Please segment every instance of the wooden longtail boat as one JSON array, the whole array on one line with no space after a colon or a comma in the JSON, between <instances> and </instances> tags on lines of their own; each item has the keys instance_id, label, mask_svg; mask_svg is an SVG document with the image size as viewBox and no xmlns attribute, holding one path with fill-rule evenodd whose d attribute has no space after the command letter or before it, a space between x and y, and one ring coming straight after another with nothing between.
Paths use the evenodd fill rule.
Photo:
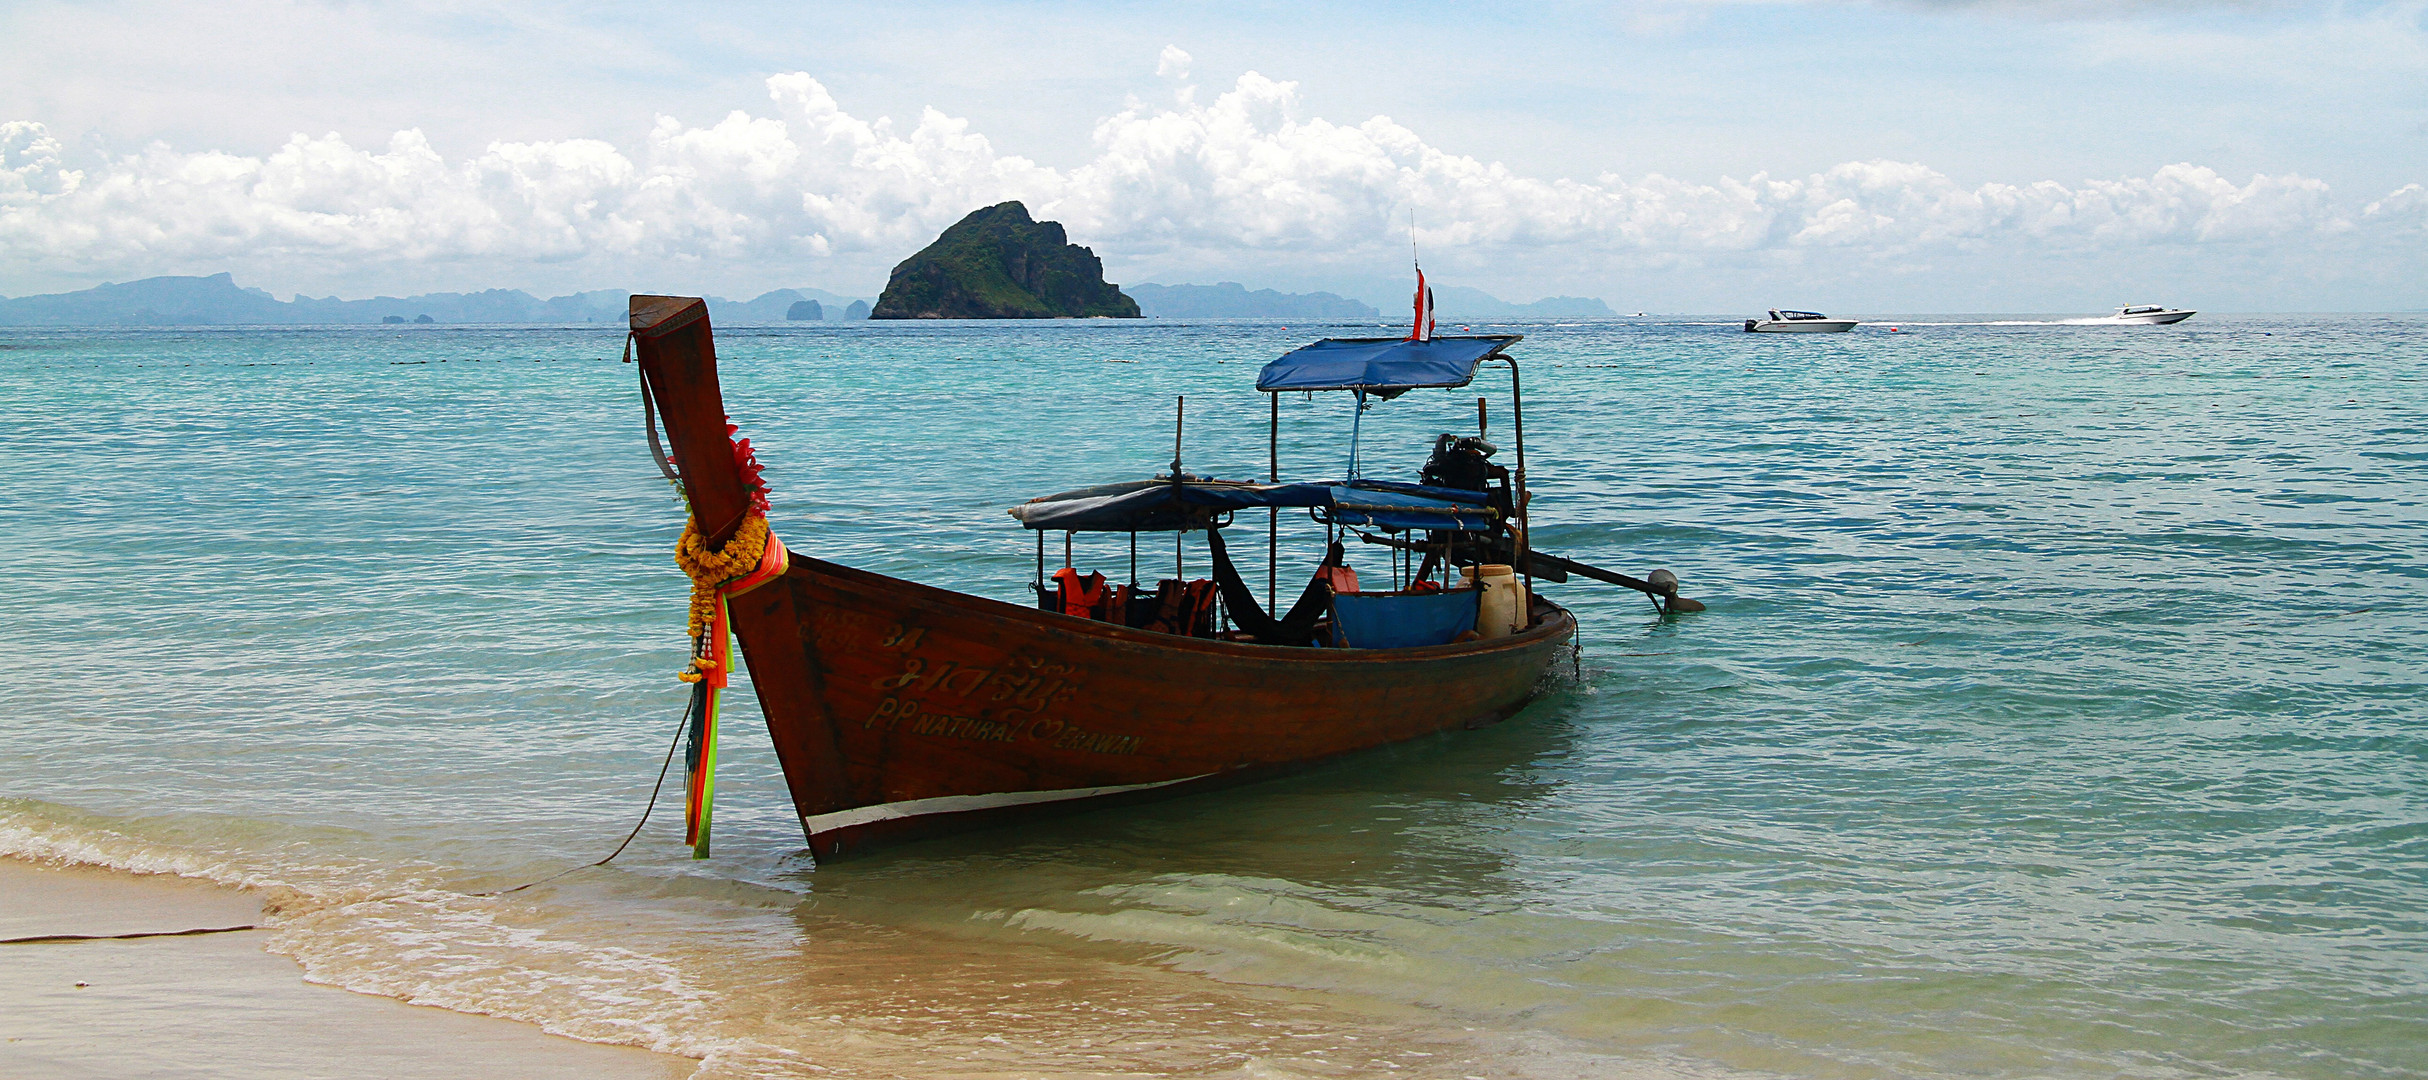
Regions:
<instances>
[{"instance_id":1,"label":"wooden longtail boat","mask_svg":"<svg viewBox=\"0 0 2428 1080\"><path fill-rule=\"evenodd\" d=\"M730 617L810 847L824 860L911 838L1109 802L1163 796L1278 774L1351 753L1447 730L1492 724L1522 708L1551 662L1569 648L1576 622L1566 609L1530 594L1524 629L1504 637L1407 648L1309 648L1158 633L929 587L795 554L780 578L729 600ZM669 438L670 456L697 524L712 548L723 546L750 513L754 483L730 436L706 307L700 299L635 295L630 326L646 387Z\"/></svg>"}]
</instances>

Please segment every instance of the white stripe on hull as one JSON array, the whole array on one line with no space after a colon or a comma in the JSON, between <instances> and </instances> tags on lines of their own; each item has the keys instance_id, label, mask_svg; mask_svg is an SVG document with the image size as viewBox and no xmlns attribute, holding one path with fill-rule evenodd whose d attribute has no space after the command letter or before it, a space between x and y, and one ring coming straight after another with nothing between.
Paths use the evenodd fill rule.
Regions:
<instances>
[{"instance_id":1,"label":"white stripe on hull","mask_svg":"<svg viewBox=\"0 0 2428 1080\"><path fill-rule=\"evenodd\" d=\"M806 832L813 836L830 831L897 819L1082 799L1166 787L1213 775L1209 773L1171 780L1127 785L933 797L872 805L802 818Z\"/></svg>"}]
</instances>

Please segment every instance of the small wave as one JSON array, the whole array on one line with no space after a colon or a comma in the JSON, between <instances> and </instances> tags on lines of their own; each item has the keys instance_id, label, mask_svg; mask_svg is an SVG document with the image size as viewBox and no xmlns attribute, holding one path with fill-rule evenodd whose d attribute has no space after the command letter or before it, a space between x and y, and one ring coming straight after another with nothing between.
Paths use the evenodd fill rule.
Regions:
<instances>
[{"instance_id":1,"label":"small wave","mask_svg":"<svg viewBox=\"0 0 2428 1080\"><path fill-rule=\"evenodd\" d=\"M308 982L459 1012L521 1021L578 1041L634 1046L700 1061L694 1079L930 1074L939 1060L992 1061L1040 1072L1327 1077L1346 1065L1379 1074L1447 1080L1476 1073L1481 1060L1501 1061L1500 1076L1620 1075L1665 1080L1696 1074L1661 1064L1618 1061L1551 1035L1461 1031L1374 1001L1352 1011L1313 1004L1312 997L1276 1010L1272 994L1293 995L1287 979L1241 995L1223 984L1261 985L1209 958L1229 934L1151 966L990 947L960 931L872 926L781 902L756 885L611 868L515 898L479 897L449 886L466 875L440 867L313 859L306 844L271 844L258 853L180 847L149 834L177 831L177 822L102 818L50 803L0 801L0 854L47 863L190 876L260 892L269 951L298 961ZM1034 909L1011 919L1023 931L1047 930L1117 944L1186 940L1187 928L1164 913L1140 913L1149 928ZM1383 949L1343 947L1363 964L1406 964ZM1288 957L1289 942L1267 942L1260 953Z\"/></svg>"},{"instance_id":2,"label":"small wave","mask_svg":"<svg viewBox=\"0 0 2428 1080\"><path fill-rule=\"evenodd\" d=\"M706 1015L713 998L675 962L646 948L605 943L648 938L574 920L534 903L483 898L437 886L438 868L345 861L281 863L247 855L173 845L140 835L161 822L110 822L68 807L11 799L0 817L0 854L44 865L183 876L253 891L263 900L268 951L297 960L308 982L460 1012L518 1020L581 1041L632 1046L729 1065L766 1058L775 1049L719 1034Z\"/></svg>"}]
</instances>

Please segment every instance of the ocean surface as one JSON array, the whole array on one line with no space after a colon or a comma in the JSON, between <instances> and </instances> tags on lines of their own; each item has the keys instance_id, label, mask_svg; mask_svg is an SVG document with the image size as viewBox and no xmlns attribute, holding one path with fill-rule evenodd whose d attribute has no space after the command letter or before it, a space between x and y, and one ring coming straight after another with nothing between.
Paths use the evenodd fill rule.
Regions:
<instances>
[{"instance_id":1,"label":"ocean surface","mask_svg":"<svg viewBox=\"0 0 2428 1080\"><path fill-rule=\"evenodd\" d=\"M677 788L621 859L506 898L476 896L600 858L636 821L683 708L685 579L670 560L683 513L646 458L634 375L615 327L0 331L0 853L245 882L271 891L277 950L320 982L701 1057L703 1077L2416 1077L2428 1074L2428 316L2202 317L2173 328L1929 316L1827 337L1748 335L1723 320L1522 324L1521 356L1539 547L1635 574L1667 566L1708 612L1663 620L1638 595L1583 582L1542 588L1580 615L1583 650L1516 719L1254 786L813 866L747 688L732 696L713 860L686 858ZM728 407L767 465L777 531L799 552L1021 602L1035 553L1008 504L1167 465L1176 396L1187 396L1186 467L1242 479L1265 471L1259 363L1312 338L1376 327L1164 322L829 324L720 332ZM1489 372L1472 391L1415 392L1365 415L1366 474L1411 480L1435 432L1472 430L1479 392L1508 443L1507 375ZM1284 399L1283 473L1317 480L1346 468L1347 399ZM1081 538L1078 561L1126 577L1126 542ZM1298 520L1281 575L1302 582L1317 554ZM1149 540L1142 575L1169 573L1169 541Z\"/></svg>"}]
</instances>

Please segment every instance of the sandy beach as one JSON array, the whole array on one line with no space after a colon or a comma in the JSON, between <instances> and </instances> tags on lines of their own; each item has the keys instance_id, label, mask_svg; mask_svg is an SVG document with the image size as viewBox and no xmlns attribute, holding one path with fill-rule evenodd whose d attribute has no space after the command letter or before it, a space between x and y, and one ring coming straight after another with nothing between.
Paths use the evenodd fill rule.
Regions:
<instances>
[{"instance_id":1,"label":"sandy beach","mask_svg":"<svg viewBox=\"0 0 2428 1080\"><path fill-rule=\"evenodd\" d=\"M0 945L0 1074L20 1080L56 1078L422 1078L496 1076L598 1080L662 1080L690 1075L698 1063L686 1058L562 1038L518 1022L461 1014L308 984L293 960L263 952L261 930L192 936ZM183 878L80 867L54 867L0 858L0 938L146 933L261 923L261 899L247 892Z\"/></svg>"}]
</instances>

